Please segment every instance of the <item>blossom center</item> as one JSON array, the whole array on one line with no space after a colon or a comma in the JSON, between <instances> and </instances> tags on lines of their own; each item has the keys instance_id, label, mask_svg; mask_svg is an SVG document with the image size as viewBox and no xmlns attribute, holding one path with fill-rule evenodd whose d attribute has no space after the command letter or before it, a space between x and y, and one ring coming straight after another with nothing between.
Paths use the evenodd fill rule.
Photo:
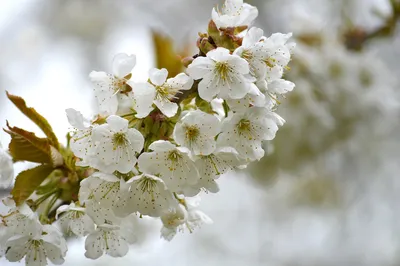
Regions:
<instances>
[{"instance_id":1,"label":"blossom center","mask_svg":"<svg viewBox=\"0 0 400 266\"><path fill-rule=\"evenodd\" d=\"M114 93L117 93L121 91L124 91L127 84L126 85L127 80L124 78L120 78L114 77L113 80L112 84L114 91Z\"/></svg>"},{"instance_id":2,"label":"blossom center","mask_svg":"<svg viewBox=\"0 0 400 266\"><path fill-rule=\"evenodd\" d=\"M229 76L229 72L231 72L231 70L227 62L217 62L215 66L215 71L216 69L217 74L221 79L225 81L227 80Z\"/></svg>"},{"instance_id":3,"label":"blossom center","mask_svg":"<svg viewBox=\"0 0 400 266\"><path fill-rule=\"evenodd\" d=\"M247 61L249 61L253 59L253 54L252 52L248 50L244 50L241 55L241 57Z\"/></svg>"},{"instance_id":4,"label":"blossom center","mask_svg":"<svg viewBox=\"0 0 400 266\"><path fill-rule=\"evenodd\" d=\"M242 134L246 132L250 132L251 128L251 124L249 120L245 119L241 119L237 125L237 127L239 131L240 134Z\"/></svg>"},{"instance_id":5,"label":"blossom center","mask_svg":"<svg viewBox=\"0 0 400 266\"><path fill-rule=\"evenodd\" d=\"M172 99L175 95L177 91L178 90L175 90L171 87L165 84L161 85L163 86L157 86L155 87L157 92L157 97L161 99L159 100L168 100L168 101Z\"/></svg>"},{"instance_id":6,"label":"blossom center","mask_svg":"<svg viewBox=\"0 0 400 266\"><path fill-rule=\"evenodd\" d=\"M168 155L168 158L170 161L174 161L175 162L179 160L179 159L183 157L175 150L171 151Z\"/></svg>"},{"instance_id":7,"label":"blossom center","mask_svg":"<svg viewBox=\"0 0 400 266\"><path fill-rule=\"evenodd\" d=\"M189 142L195 141L199 135L200 133L200 131L198 127L194 125L191 125L186 127L186 137Z\"/></svg>"},{"instance_id":8,"label":"blossom center","mask_svg":"<svg viewBox=\"0 0 400 266\"><path fill-rule=\"evenodd\" d=\"M157 181L153 179L145 177L139 181L138 187L142 192L143 193L147 193L151 194L152 200L153 203L155 201L154 194L155 190L156 192L157 185Z\"/></svg>"},{"instance_id":9,"label":"blossom center","mask_svg":"<svg viewBox=\"0 0 400 266\"><path fill-rule=\"evenodd\" d=\"M126 138L125 134L121 133L118 133L114 134L113 138L114 150L121 146L125 146L128 141Z\"/></svg>"}]
</instances>

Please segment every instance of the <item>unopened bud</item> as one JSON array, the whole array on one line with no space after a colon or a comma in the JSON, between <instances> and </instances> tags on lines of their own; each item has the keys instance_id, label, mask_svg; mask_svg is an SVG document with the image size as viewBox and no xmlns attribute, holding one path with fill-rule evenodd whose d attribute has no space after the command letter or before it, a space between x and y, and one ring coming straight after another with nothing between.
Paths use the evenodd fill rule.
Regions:
<instances>
[{"instance_id":1,"label":"unopened bud","mask_svg":"<svg viewBox=\"0 0 400 266\"><path fill-rule=\"evenodd\" d=\"M194 58L192 57L186 57L181 60L182 63L186 68L193 62Z\"/></svg>"},{"instance_id":2,"label":"unopened bud","mask_svg":"<svg viewBox=\"0 0 400 266\"><path fill-rule=\"evenodd\" d=\"M202 53L206 54L210 51L215 49L217 47L215 47L209 42L208 38L203 38L205 39L202 39L200 43L199 48Z\"/></svg>"}]
</instances>

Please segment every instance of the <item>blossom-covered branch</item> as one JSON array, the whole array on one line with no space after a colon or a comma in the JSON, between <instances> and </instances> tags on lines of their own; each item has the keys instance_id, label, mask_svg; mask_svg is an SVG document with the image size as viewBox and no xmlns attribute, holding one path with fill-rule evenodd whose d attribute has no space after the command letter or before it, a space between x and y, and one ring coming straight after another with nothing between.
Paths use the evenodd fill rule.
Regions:
<instances>
[{"instance_id":1,"label":"blossom-covered branch","mask_svg":"<svg viewBox=\"0 0 400 266\"><path fill-rule=\"evenodd\" d=\"M178 232L186 230L190 232L204 224L209 224L213 221L199 209L199 197L202 191L215 193L219 191L218 178L229 171L247 166L250 162L261 159L264 155L262 143L273 139L285 120L276 113L282 95L293 90L295 84L283 79L295 45L289 41L291 34L276 33L265 38L263 30L251 26L258 13L257 8L238 0L227 0L223 6L212 10L212 17L206 32L199 34L197 55L182 59L182 66L188 67L184 72L172 75L166 68L150 68L148 82L136 82L131 70L136 66L136 56L120 53L114 57L110 72L93 71L89 74L99 111L87 118L75 109L66 109L68 120L74 129L68 136L67 146L60 144L47 121L32 108L28 108L22 98L8 94L11 101L45 132L46 138L38 138L32 133L10 125L5 131L12 137L8 153L1 151L0 162L3 167L0 178L0 185L10 185L13 179L12 160L37 162L41 165L18 174L11 196L3 200L9 211L1 216L0 253L10 261L25 259L27 265L47 265L47 259L56 264L62 264L67 251L65 236L85 237L85 256L94 260L105 254L114 257L124 257L135 238L135 219L147 216L162 220L161 237L170 241Z\"/></svg>"}]
</instances>

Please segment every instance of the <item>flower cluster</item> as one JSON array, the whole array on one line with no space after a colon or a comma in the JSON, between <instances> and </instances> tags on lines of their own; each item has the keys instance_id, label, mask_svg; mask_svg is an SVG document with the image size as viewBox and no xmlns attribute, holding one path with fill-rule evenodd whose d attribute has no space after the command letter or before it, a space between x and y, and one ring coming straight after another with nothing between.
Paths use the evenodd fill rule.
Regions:
<instances>
[{"instance_id":1,"label":"flower cluster","mask_svg":"<svg viewBox=\"0 0 400 266\"><path fill-rule=\"evenodd\" d=\"M150 69L148 82L136 82L131 72L136 63L135 55L119 54L114 57L111 73L92 71L89 76L93 84L94 94L98 104L98 113L93 119L84 117L80 112L73 109L66 109L68 120L74 129L69 138L67 147L58 147L49 136L52 163L55 168L36 192L40 197L35 201L18 202L3 218L2 226L6 229L0 241L8 260L17 261L26 256L27 265L46 265L46 258L57 264L62 262L66 252L65 240L48 224L55 223L64 234L85 237L86 258L96 259L105 254L119 258L127 254L129 245L135 241L133 221L137 217L150 216L162 221L161 237L169 241L180 231L187 229L191 232L196 228L213 221L198 208L200 191L215 193L219 191L217 180L220 176L236 168L245 168L250 162L261 159L265 154L261 142L274 139L279 126L286 122L276 112L280 96L294 89L294 84L281 78L290 62L294 44L288 41L291 35L278 33L266 38L261 29L250 26L258 14L257 8L237 0L227 0L223 7L213 10L207 33L201 33L197 45L200 53L182 60L187 70L175 76L170 76L168 69ZM38 219L31 210L36 208L43 202L48 203L46 210ZM8 131L13 136L18 130L10 127Z\"/></svg>"}]
</instances>

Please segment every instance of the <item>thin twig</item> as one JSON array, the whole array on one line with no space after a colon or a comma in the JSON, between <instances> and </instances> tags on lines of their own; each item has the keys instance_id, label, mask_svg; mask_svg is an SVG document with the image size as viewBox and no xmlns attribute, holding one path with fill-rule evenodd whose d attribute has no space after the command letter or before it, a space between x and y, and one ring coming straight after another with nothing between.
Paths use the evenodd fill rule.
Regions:
<instances>
[{"instance_id":1,"label":"thin twig","mask_svg":"<svg viewBox=\"0 0 400 266\"><path fill-rule=\"evenodd\" d=\"M174 102L178 104L182 102L185 99L191 94L197 92L198 88L198 85L201 80L195 80L193 84L191 88L192 89L181 91L177 94L176 95L173 101Z\"/></svg>"}]
</instances>

